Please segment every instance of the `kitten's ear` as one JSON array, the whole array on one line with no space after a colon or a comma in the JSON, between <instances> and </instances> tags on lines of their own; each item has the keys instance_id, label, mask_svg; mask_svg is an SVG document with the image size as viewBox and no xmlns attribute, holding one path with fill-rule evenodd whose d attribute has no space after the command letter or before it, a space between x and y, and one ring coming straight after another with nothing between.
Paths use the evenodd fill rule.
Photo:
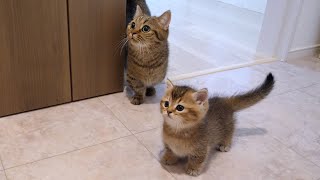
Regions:
<instances>
[{"instance_id":1,"label":"kitten's ear","mask_svg":"<svg viewBox=\"0 0 320 180\"><path fill-rule=\"evenodd\" d=\"M135 18L143 15L143 12L139 5L137 5L136 10L134 17Z\"/></svg>"},{"instance_id":2,"label":"kitten's ear","mask_svg":"<svg viewBox=\"0 0 320 180\"><path fill-rule=\"evenodd\" d=\"M171 11L169 10L165 12L159 17L158 18L158 22L160 25L164 30L168 30L171 19Z\"/></svg>"},{"instance_id":3,"label":"kitten's ear","mask_svg":"<svg viewBox=\"0 0 320 180\"><path fill-rule=\"evenodd\" d=\"M174 86L172 82L167 78L166 82L167 88L168 89L172 89Z\"/></svg>"},{"instance_id":4,"label":"kitten's ear","mask_svg":"<svg viewBox=\"0 0 320 180\"><path fill-rule=\"evenodd\" d=\"M204 88L198 91L193 94L194 98L198 104L202 104L203 103L206 101L207 101L208 97L208 92L207 88Z\"/></svg>"}]
</instances>

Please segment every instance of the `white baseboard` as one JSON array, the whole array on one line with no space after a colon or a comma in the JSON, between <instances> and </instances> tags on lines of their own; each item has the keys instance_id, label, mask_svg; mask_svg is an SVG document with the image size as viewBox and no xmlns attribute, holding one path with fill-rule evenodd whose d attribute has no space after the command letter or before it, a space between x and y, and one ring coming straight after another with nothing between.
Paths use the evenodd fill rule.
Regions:
<instances>
[{"instance_id":1,"label":"white baseboard","mask_svg":"<svg viewBox=\"0 0 320 180\"><path fill-rule=\"evenodd\" d=\"M303 47L301 48L295 48L290 50L287 57L287 60L301 58L310 56L314 56L319 57L320 44L315 44L315 45Z\"/></svg>"},{"instance_id":2,"label":"white baseboard","mask_svg":"<svg viewBox=\"0 0 320 180\"><path fill-rule=\"evenodd\" d=\"M236 64L229 66L222 67L209 69L194 72L185 74L177 75L171 77L167 77L172 81L176 81L180 80L187 79L199 76L211 74L224 71L235 69L252 66L260 64L274 62L274 61L278 61L278 59L272 58L267 58L265 59L261 59L246 63Z\"/></svg>"}]
</instances>

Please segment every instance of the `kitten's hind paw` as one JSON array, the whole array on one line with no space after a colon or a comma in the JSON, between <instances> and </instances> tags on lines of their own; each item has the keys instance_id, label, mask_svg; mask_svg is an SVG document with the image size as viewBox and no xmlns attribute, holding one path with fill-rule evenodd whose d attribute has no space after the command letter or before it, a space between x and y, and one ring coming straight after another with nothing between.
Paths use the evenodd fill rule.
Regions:
<instances>
[{"instance_id":1,"label":"kitten's hind paw","mask_svg":"<svg viewBox=\"0 0 320 180\"><path fill-rule=\"evenodd\" d=\"M130 98L130 100L131 104L135 105L139 105L143 103L143 98L140 96L134 96Z\"/></svg>"},{"instance_id":2,"label":"kitten's hind paw","mask_svg":"<svg viewBox=\"0 0 320 180\"><path fill-rule=\"evenodd\" d=\"M156 94L156 91L154 87L148 87L146 90L146 96L152 96Z\"/></svg>"},{"instance_id":3,"label":"kitten's hind paw","mask_svg":"<svg viewBox=\"0 0 320 180\"><path fill-rule=\"evenodd\" d=\"M221 151L222 152L226 152L230 151L231 147L230 149L230 146L219 145L217 148L217 150Z\"/></svg>"}]
</instances>

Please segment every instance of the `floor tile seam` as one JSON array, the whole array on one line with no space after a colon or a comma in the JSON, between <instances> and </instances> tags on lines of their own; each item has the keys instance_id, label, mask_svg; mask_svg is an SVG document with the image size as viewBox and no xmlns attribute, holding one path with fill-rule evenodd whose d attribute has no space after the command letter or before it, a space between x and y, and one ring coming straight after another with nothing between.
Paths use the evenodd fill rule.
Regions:
<instances>
[{"instance_id":1,"label":"floor tile seam","mask_svg":"<svg viewBox=\"0 0 320 180\"><path fill-rule=\"evenodd\" d=\"M132 134L128 134L130 135L125 135L117 138L106 141L101 142L86 146L69 151L57 154L47 157L35 160L35 161L28 162L21 164L15 165L7 168L3 166L3 168L5 171L8 170L31 164L43 161L49 159L50 159L61 156L69 154L80 151L86 149L101 145L109 143L132 136L134 135Z\"/></svg>"},{"instance_id":2,"label":"floor tile seam","mask_svg":"<svg viewBox=\"0 0 320 180\"><path fill-rule=\"evenodd\" d=\"M279 139L275 136L271 134L267 134L267 136L271 138L281 144L288 149L292 150L292 151L303 159L311 163L319 168L320 171L320 165L317 164L310 160L305 156L301 154L295 150L290 146L289 146L284 143ZM256 128L261 128L257 126L254 123L250 122L248 123Z\"/></svg>"},{"instance_id":3,"label":"floor tile seam","mask_svg":"<svg viewBox=\"0 0 320 180\"><path fill-rule=\"evenodd\" d=\"M0 155L0 160L3 171L6 179L8 179L7 176L3 163L2 158Z\"/></svg>"},{"instance_id":4,"label":"floor tile seam","mask_svg":"<svg viewBox=\"0 0 320 180\"><path fill-rule=\"evenodd\" d=\"M138 134L134 134L134 136L141 145L149 152L152 156L159 164L161 166L170 174L173 179L177 179L166 167L161 164L161 162L159 162L159 161L155 155L147 148L143 142L139 140L139 138L135 135L139 135Z\"/></svg>"},{"instance_id":5,"label":"floor tile seam","mask_svg":"<svg viewBox=\"0 0 320 180\"><path fill-rule=\"evenodd\" d=\"M120 118L114 113L112 109L107 106L100 98L98 98L100 102L102 102L104 106L108 108L114 117L131 133L131 135L135 135L134 134L121 120L121 118Z\"/></svg>"}]
</instances>

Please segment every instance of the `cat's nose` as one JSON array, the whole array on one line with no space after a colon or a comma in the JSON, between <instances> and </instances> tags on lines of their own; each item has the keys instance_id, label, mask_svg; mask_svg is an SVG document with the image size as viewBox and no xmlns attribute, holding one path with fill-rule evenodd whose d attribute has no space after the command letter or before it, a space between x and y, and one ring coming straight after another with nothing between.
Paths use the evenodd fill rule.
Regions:
<instances>
[{"instance_id":1,"label":"cat's nose","mask_svg":"<svg viewBox=\"0 0 320 180\"><path fill-rule=\"evenodd\" d=\"M167 113L169 116L172 112L171 111L167 111Z\"/></svg>"}]
</instances>

